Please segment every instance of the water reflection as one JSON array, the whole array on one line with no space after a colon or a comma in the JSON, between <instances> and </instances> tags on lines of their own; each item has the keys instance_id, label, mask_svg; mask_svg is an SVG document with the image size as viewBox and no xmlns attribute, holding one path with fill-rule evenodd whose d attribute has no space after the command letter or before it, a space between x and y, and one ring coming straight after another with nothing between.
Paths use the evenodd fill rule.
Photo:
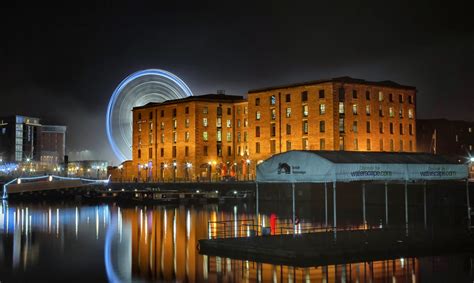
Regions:
<instances>
[{"instance_id":1,"label":"water reflection","mask_svg":"<svg viewBox=\"0 0 474 283\"><path fill-rule=\"evenodd\" d=\"M229 225L225 230L235 234L249 233L241 228L240 223L245 220L252 221L254 216L245 206L223 206L211 205L195 207L191 206L122 207L113 204L107 205L84 205L80 206L55 204L29 205L2 203L0 211L0 280L28 281L65 280L71 279L78 280L122 282L139 281L226 282L421 282L421 270L434 268L429 261L423 261L424 268L420 268L420 258L406 258L306 268L299 268L200 255L196 248L199 239L210 238L213 228L208 221L228 221ZM271 216L262 214L258 222L265 226L274 221ZM278 224L282 226L290 224L288 219L279 219ZM469 268L465 272L465 279L470 277Z\"/></svg>"}]
</instances>

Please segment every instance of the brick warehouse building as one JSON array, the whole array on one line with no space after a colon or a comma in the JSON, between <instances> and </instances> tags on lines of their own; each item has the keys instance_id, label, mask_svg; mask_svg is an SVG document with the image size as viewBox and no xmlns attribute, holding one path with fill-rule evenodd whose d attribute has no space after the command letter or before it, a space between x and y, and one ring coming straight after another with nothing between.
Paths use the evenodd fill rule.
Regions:
<instances>
[{"instance_id":1,"label":"brick warehouse building","mask_svg":"<svg viewBox=\"0 0 474 283\"><path fill-rule=\"evenodd\" d=\"M244 180L255 178L255 165L275 154L291 150L327 150L416 152L416 87L404 86L391 81L373 82L347 77L336 78L253 90L249 91L247 100L240 96L213 94L192 97L160 103L152 103L133 109L133 160L122 164L119 178L117 171L113 171L113 179L144 181L177 180L218 180L228 177Z\"/></svg>"}]
</instances>

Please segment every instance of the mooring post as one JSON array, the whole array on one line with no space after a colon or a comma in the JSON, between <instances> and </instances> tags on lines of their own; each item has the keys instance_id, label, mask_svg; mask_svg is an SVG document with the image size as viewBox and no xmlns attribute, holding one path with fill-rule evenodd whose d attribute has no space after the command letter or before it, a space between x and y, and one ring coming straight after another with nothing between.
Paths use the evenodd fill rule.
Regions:
<instances>
[{"instance_id":1,"label":"mooring post","mask_svg":"<svg viewBox=\"0 0 474 283\"><path fill-rule=\"evenodd\" d=\"M427 181L423 182L423 192L424 208L424 222L425 230L427 227L427 201L426 182Z\"/></svg>"},{"instance_id":2,"label":"mooring post","mask_svg":"<svg viewBox=\"0 0 474 283\"><path fill-rule=\"evenodd\" d=\"M294 236L296 233L296 222L295 205L295 183L292 183L292 219L294 228L293 231Z\"/></svg>"},{"instance_id":3,"label":"mooring post","mask_svg":"<svg viewBox=\"0 0 474 283\"><path fill-rule=\"evenodd\" d=\"M365 190L365 183L362 183L362 195L363 211L363 223L365 229L366 226L366 222L367 224L366 217L366 207Z\"/></svg>"},{"instance_id":4,"label":"mooring post","mask_svg":"<svg viewBox=\"0 0 474 283\"><path fill-rule=\"evenodd\" d=\"M256 223L258 227L259 224L259 186L257 180L256 183L256 213L255 218L256 216ZM257 232L258 234L258 230L257 228Z\"/></svg>"},{"instance_id":5,"label":"mooring post","mask_svg":"<svg viewBox=\"0 0 474 283\"><path fill-rule=\"evenodd\" d=\"M385 182L385 224L387 227L389 222L388 207L388 184L389 183Z\"/></svg>"},{"instance_id":6,"label":"mooring post","mask_svg":"<svg viewBox=\"0 0 474 283\"><path fill-rule=\"evenodd\" d=\"M404 190L405 196L405 221L407 228L408 226L408 190L407 192L408 184L406 180L405 182Z\"/></svg>"},{"instance_id":7,"label":"mooring post","mask_svg":"<svg viewBox=\"0 0 474 283\"><path fill-rule=\"evenodd\" d=\"M325 205L325 224L327 230L328 224L328 210L327 193L327 184L325 181L324 185L324 189L325 197L324 195Z\"/></svg>"},{"instance_id":8,"label":"mooring post","mask_svg":"<svg viewBox=\"0 0 474 283\"><path fill-rule=\"evenodd\" d=\"M334 181L333 184L333 219L334 233L335 238L336 236L337 218L336 210L337 206L336 197L336 181Z\"/></svg>"},{"instance_id":9,"label":"mooring post","mask_svg":"<svg viewBox=\"0 0 474 283\"><path fill-rule=\"evenodd\" d=\"M468 229L471 229L471 210L470 203L469 186L469 179L466 179L466 192L467 202L468 222Z\"/></svg>"}]
</instances>

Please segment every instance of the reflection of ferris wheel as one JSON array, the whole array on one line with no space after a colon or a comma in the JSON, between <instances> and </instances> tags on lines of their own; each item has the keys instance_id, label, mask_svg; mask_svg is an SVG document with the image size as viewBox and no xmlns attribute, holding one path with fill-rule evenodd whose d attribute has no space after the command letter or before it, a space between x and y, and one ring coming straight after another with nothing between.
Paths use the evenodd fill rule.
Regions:
<instances>
[{"instance_id":1,"label":"reflection of ferris wheel","mask_svg":"<svg viewBox=\"0 0 474 283\"><path fill-rule=\"evenodd\" d=\"M192 96L192 92L184 82L172 73L163 70L155 69L151 69L135 72L123 80L117 87L113 93L108 105L106 121L106 129L109 142L117 158L122 162L132 158L132 108L145 105L151 102L163 102L169 100L183 98L188 96Z\"/></svg>"}]
</instances>

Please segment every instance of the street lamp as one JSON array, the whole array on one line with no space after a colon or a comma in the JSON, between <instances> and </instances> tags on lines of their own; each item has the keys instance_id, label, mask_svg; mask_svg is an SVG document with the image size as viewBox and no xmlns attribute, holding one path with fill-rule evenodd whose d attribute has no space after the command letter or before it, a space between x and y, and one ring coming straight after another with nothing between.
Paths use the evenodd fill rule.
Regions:
<instances>
[{"instance_id":1,"label":"street lamp","mask_svg":"<svg viewBox=\"0 0 474 283\"><path fill-rule=\"evenodd\" d=\"M173 163L173 183L177 182L176 181L176 176L177 164L175 160Z\"/></svg>"}]
</instances>

